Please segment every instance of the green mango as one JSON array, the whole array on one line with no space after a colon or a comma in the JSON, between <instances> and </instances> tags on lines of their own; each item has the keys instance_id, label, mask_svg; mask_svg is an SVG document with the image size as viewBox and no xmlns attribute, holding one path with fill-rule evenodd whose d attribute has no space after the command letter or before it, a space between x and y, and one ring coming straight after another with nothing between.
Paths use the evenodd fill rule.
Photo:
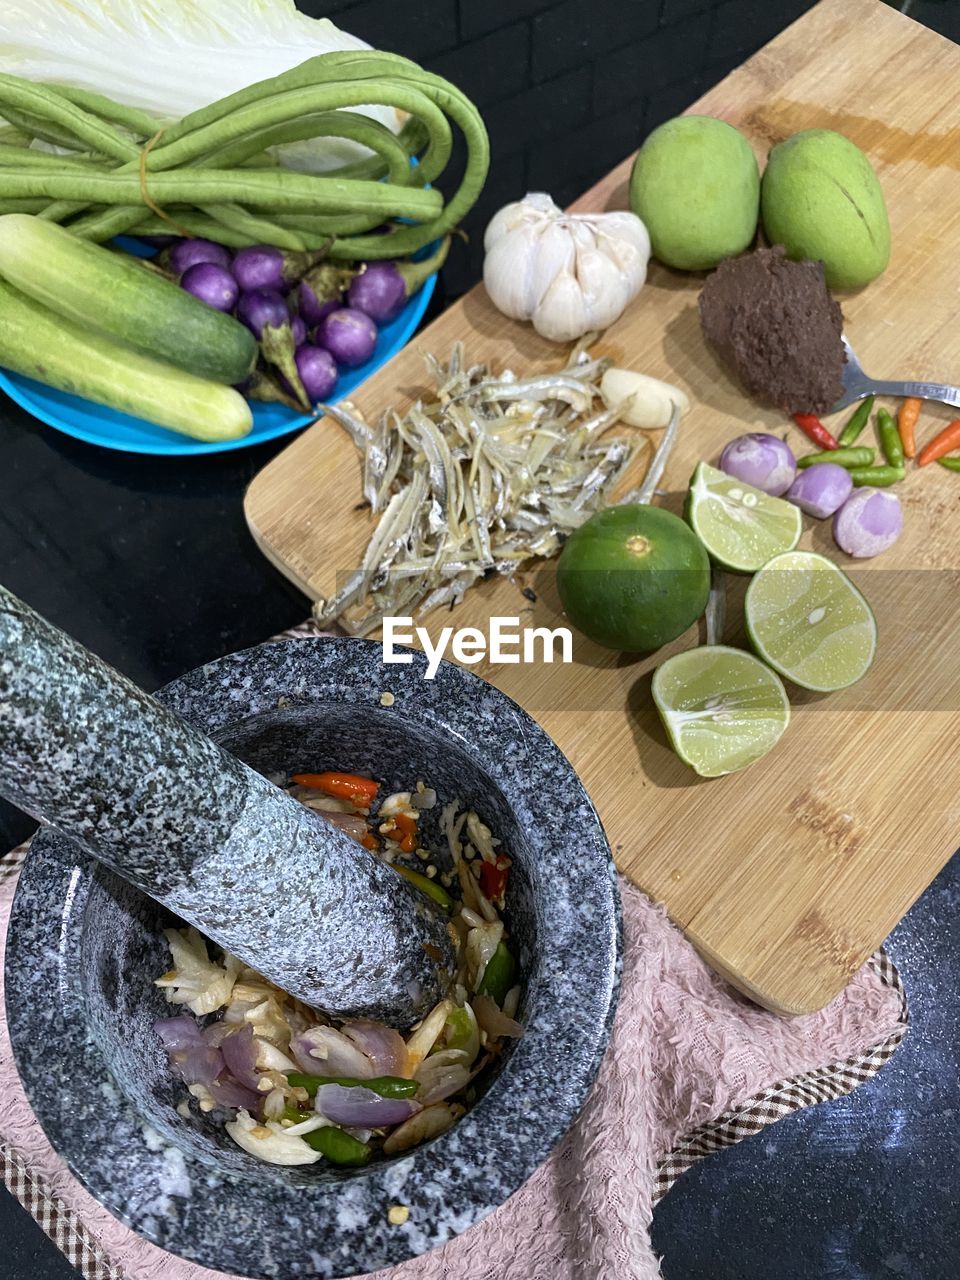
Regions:
<instances>
[{"instance_id":1,"label":"green mango","mask_svg":"<svg viewBox=\"0 0 960 1280\"><path fill-rule=\"evenodd\" d=\"M867 156L849 139L835 131L816 129L796 133L772 149L762 181L761 196L763 226L769 243L783 245L789 258L823 261L827 286L839 289L857 289L878 277L888 265L890 254L890 227L882 189Z\"/></svg>"},{"instance_id":2,"label":"green mango","mask_svg":"<svg viewBox=\"0 0 960 1280\"><path fill-rule=\"evenodd\" d=\"M754 238L758 220L760 179L756 159L746 138L734 127L714 117L688 115L669 120L650 133L640 149L633 166L630 185L630 207L648 227L654 256L667 265L684 270L706 270L746 249Z\"/></svg>"}]
</instances>

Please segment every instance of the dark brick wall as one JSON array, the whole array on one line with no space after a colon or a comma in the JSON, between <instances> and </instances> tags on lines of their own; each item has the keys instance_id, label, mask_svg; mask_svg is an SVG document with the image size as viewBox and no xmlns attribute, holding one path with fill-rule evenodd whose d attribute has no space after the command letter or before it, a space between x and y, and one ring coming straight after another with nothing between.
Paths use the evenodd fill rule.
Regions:
<instances>
[{"instance_id":1,"label":"dark brick wall","mask_svg":"<svg viewBox=\"0 0 960 1280\"><path fill-rule=\"evenodd\" d=\"M534 189L548 190L560 204L567 204L637 146L653 127L680 111L813 5L813 0L297 0L304 12L332 18L338 25L377 46L405 54L457 83L481 107L490 133L493 161L485 191L467 222L470 246L455 247L443 276L446 301L456 296L480 278L483 228L491 215L504 203ZM938 6L960 10L960 3Z\"/></svg>"}]
</instances>

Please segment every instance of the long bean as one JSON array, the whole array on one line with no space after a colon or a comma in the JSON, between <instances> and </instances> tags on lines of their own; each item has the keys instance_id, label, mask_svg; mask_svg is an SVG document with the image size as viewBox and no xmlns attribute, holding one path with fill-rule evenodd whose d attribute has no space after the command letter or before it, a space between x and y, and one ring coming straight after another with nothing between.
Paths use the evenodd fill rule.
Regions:
<instances>
[{"instance_id":1,"label":"long bean","mask_svg":"<svg viewBox=\"0 0 960 1280\"><path fill-rule=\"evenodd\" d=\"M32 137L47 137L79 155L53 159L0 142L0 209L25 202L46 217L67 223L76 234L99 240L127 231L170 231L167 221L148 212L153 204L191 234L205 234L232 245L263 241L300 249L330 248L332 258L405 257L449 231L476 201L489 165L489 144L481 117L469 99L453 85L400 56L375 51L353 50L316 56L270 80L257 83L166 126L150 113L119 105L91 91L36 85L9 75L0 75L0 114ZM267 150L318 137L343 137L371 152L320 175L272 166ZM463 177L447 203L436 189L423 189L442 173L452 154L454 125L463 133L468 153ZM368 106L392 107L408 116L398 135L362 112ZM408 224L378 234L380 224L399 219Z\"/></svg>"},{"instance_id":2,"label":"long bean","mask_svg":"<svg viewBox=\"0 0 960 1280\"><path fill-rule=\"evenodd\" d=\"M296 230L279 226L274 220L255 216L235 204L218 204L214 205L198 204L197 208L222 226L249 238L250 245L268 243L284 249L303 252L307 249L306 241Z\"/></svg>"},{"instance_id":3,"label":"long bean","mask_svg":"<svg viewBox=\"0 0 960 1280\"><path fill-rule=\"evenodd\" d=\"M67 95L81 96L87 104L109 102L100 95L78 90L35 85L11 76L0 76L0 104L7 119L30 131L35 138L62 148L89 145L94 152L105 157L135 162L140 150L128 142L110 125ZM43 210L39 216L60 222L85 208L83 203L61 202ZM36 92L28 98L26 109L22 110L16 105L17 96L15 89L18 84ZM31 105L39 115L30 111Z\"/></svg>"},{"instance_id":4,"label":"long bean","mask_svg":"<svg viewBox=\"0 0 960 1280\"><path fill-rule=\"evenodd\" d=\"M73 103L52 88L34 83L6 73L0 73L0 111L8 120L10 108L65 129L89 149L100 152L122 163L138 159L139 148L121 135L108 123Z\"/></svg>"},{"instance_id":5,"label":"long bean","mask_svg":"<svg viewBox=\"0 0 960 1280\"><path fill-rule=\"evenodd\" d=\"M395 59L423 75L427 74L414 63L397 55L388 55L378 51L350 50L317 55L274 77L255 83L188 114L165 131L165 141L172 144L195 129L232 116L235 111L249 104L289 89L320 85L335 80L367 80L392 74L386 67Z\"/></svg>"},{"instance_id":6,"label":"long bean","mask_svg":"<svg viewBox=\"0 0 960 1280\"><path fill-rule=\"evenodd\" d=\"M164 136L148 158L147 167L152 173L191 164L212 150L246 135L251 131L302 117L370 103L371 92L366 81L336 81L329 84L293 89L260 100L238 109L229 117L198 128L171 143ZM429 97L414 87L401 83L377 83L375 95L378 104L403 108L424 121L430 132L430 143L421 163L426 181L432 181L446 167L452 148L452 135L447 118Z\"/></svg>"},{"instance_id":7,"label":"long bean","mask_svg":"<svg viewBox=\"0 0 960 1280\"><path fill-rule=\"evenodd\" d=\"M387 173L391 182L401 185L409 182L410 156L395 134L378 122L346 111L329 111L324 113L281 122L249 133L200 158L196 163L197 168L212 167L226 169L239 165L271 147L322 137L337 137L351 140L369 148L381 161L381 173Z\"/></svg>"},{"instance_id":8,"label":"long bean","mask_svg":"<svg viewBox=\"0 0 960 1280\"><path fill-rule=\"evenodd\" d=\"M171 205L165 210L172 222L150 214L147 209L124 206L93 210L67 225L70 231L80 238L102 243L121 235L171 235L177 226L192 236L210 239L232 248L241 248L264 243L277 243L279 248L289 246L268 238L270 231L293 232L294 238L288 245L298 251L311 251L328 248L331 237L331 232L305 231L295 228L275 226L275 220L255 220L243 224L244 230L234 229L242 224L238 222L231 225L221 219L223 206L210 206L219 216L212 216L208 211L198 212L196 207Z\"/></svg>"},{"instance_id":9,"label":"long bean","mask_svg":"<svg viewBox=\"0 0 960 1280\"><path fill-rule=\"evenodd\" d=\"M237 249L247 247L253 243L248 235L238 234L207 216L193 211L176 210L173 215L179 225L196 237L214 240L228 247ZM129 234L136 236L170 235L172 229L169 223L157 216L151 215L145 210L141 210L144 215L140 222L126 229ZM307 249L321 248L321 244L308 244ZM90 238L99 240L100 236L91 236ZM102 238L109 239L110 235Z\"/></svg>"},{"instance_id":10,"label":"long bean","mask_svg":"<svg viewBox=\"0 0 960 1280\"><path fill-rule=\"evenodd\" d=\"M237 202L267 209L285 208L295 212L354 213L360 208L388 216L436 218L444 205L440 192L377 182L344 181L285 170L267 173L258 171L177 170L150 174L148 192L161 206L171 202L198 203ZM30 171L0 172L0 199L46 197L63 200L73 195L90 203L130 205L141 201L142 189L139 174L112 172L47 173Z\"/></svg>"},{"instance_id":11,"label":"long bean","mask_svg":"<svg viewBox=\"0 0 960 1280\"><path fill-rule=\"evenodd\" d=\"M142 205L132 206L91 207L81 204L79 208L88 210L84 215L66 224L71 232L81 238L100 243L131 232L143 219L147 209ZM169 213L187 230L187 224L181 220L180 213L170 208ZM44 216L49 217L52 206L46 206ZM166 234L170 234L173 229L168 222L165 228ZM157 222L163 221L158 217Z\"/></svg>"},{"instance_id":12,"label":"long bean","mask_svg":"<svg viewBox=\"0 0 960 1280\"><path fill-rule=\"evenodd\" d=\"M0 124L0 141L5 145L21 148L29 148L32 141L32 137L28 132L10 125L4 125Z\"/></svg>"},{"instance_id":13,"label":"long bean","mask_svg":"<svg viewBox=\"0 0 960 1280\"><path fill-rule=\"evenodd\" d=\"M455 87L400 56L381 52L351 52L318 56L269 81L249 87L187 116L166 134L167 144L175 142L192 129L206 126L230 116L235 110L278 90L313 83L334 73L347 74L353 79L373 79L378 76L389 76L414 81L421 92L427 91L464 133L469 152L467 166L460 185L441 216L427 226L405 228L388 236L339 239L331 249L331 256L342 259L402 256L414 252L453 227L474 203L484 183L489 165L489 143L482 120L473 104Z\"/></svg>"},{"instance_id":14,"label":"long bean","mask_svg":"<svg viewBox=\"0 0 960 1280\"><path fill-rule=\"evenodd\" d=\"M396 74L409 76L411 67L418 78L418 87L431 95L464 134L468 149L468 161L459 187L450 199L442 213L434 222L417 227L404 228L389 235L338 239L331 249L331 257L340 259L363 258L368 259L405 256L416 251L453 228L474 204L483 186L489 167L489 142L482 119L474 106L465 95L440 77L428 73L397 55L378 53L377 57L394 66Z\"/></svg>"},{"instance_id":15,"label":"long bean","mask_svg":"<svg viewBox=\"0 0 960 1280\"><path fill-rule=\"evenodd\" d=\"M156 146L146 158L146 169L151 173L193 164L199 170L224 159L224 151L229 149L230 143L237 147L237 155L227 155L224 171L245 157L242 144L250 135L252 125L258 122L263 125L294 125L289 142L296 131L297 117L312 115L309 104L302 99L277 105L267 116L249 111L243 119L229 120L229 132L220 127L218 139L226 145L210 156L209 149L215 143L211 134L192 134L183 140L172 156L165 145ZM405 184L410 173L410 161L394 136L375 120L366 120L343 111L326 111L326 123L314 132L300 132L300 137L324 136L326 129L332 134L344 137L354 136L368 146L387 147L382 134L387 134L394 145L390 152L390 172ZM453 143L446 117L425 99L415 103L403 92L408 105L417 106L428 114L440 138L436 156L443 170ZM77 213L83 206L65 203L47 210L46 216L57 221ZM327 92L323 104L333 106L343 104L344 92ZM126 175L134 173L140 178L140 161L135 165L123 165L116 173ZM365 92L356 92L356 85L352 91L358 105L364 104ZM391 211L408 216L417 216L403 207L396 207ZM139 217L142 207L142 191L134 207ZM257 139L251 153L261 150L265 143ZM343 117L338 124L328 118L338 114ZM196 205L210 203L197 196ZM152 179L147 189L152 189ZM287 118L293 114L293 122Z\"/></svg>"},{"instance_id":16,"label":"long bean","mask_svg":"<svg viewBox=\"0 0 960 1280\"><path fill-rule=\"evenodd\" d=\"M24 168L57 172L61 172L65 169L77 169L88 170L98 162L91 156L55 154L27 147L21 147L0 142L0 170L4 167Z\"/></svg>"},{"instance_id":17,"label":"long bean","mask_svg":"<svg viewBox=\"0 0 960 1280\"><path fill-rule=\"evenodd\" d=\"M56 90L61 97L108 122L120 125L134 134L144 139L151 138L164 127L164 122L144 111L117 103L104 95L85 89L69 86L57 85Z\"/></svg>"},{"instance_id":18,"label":"long bean","mask_svg":"<svg viewBox=\"0 0 960 1280\"><path fill-rule=\"evenodd\" d=\"M31 141L40 141L61 148L74 149L84 149L74 134L65 128L61 128L27 112L21 112L7 104L2 109L3 118L27 135Z\"/></svg>"},{"instance_id":19,"label":"long bean","mask_svg":"<svg viewBox=\"0 0 960 1280\"><path fill-rule=\"evenodd\" d=\"M338 223L348 223L347 219L332 217L326 222L306 215L273 215L268 219L254 217L235 205L174 206L164 209L171 221L165 221L158 216L151 218L144 206L118 206L91 210L83 216L67 224L72 233L79 237L101 243L123 234L169 234L179 227L195 236L200 236L236 248L267 243L299 251L318 249L328 245ZM375 221L356 219L356 230L379 224L382 219L378 214Z\"/></svg>"},{"instance_id":20,"label":"long bean","mask_svg":"<svg viewBox=\"0 0 960 1280\"><path fill-rule=\"evenodd\" d=\"M47 207L47 201L41 198L25 199L8 200L0 199L0 214L16 213L37 214Z\"/></svg>"},{"instance_id":21,"label":"long bean","mask_svg":"<svg viewBox=\"0 0 960 1280\"><path fill-rule=\"evenodd\" d=\"M360 234L383 224L383 218L377 214L359 214L351 218L329 215L282 214L273 214L273 220L283 227L316 235L332 236L337 235Z\"/></svg>"},{"instance_id":22,"label":"long bean","mask_svg":"<svg viewBox=\"0 0 960 1280\"><path fill-rule=\"evenodd\" d=\"M429 140L428 132L417 118L410 116L404 123L397 137L408 157L408 165L410 158L421 155ZM377 170L377 157L371 156L348 162L334 171L339 178L378 178L382 176L382 170ZM424 181L419 164L415 165L410 164L408 182L415 185L423 185Z\"/></svg>"}]
</instances>

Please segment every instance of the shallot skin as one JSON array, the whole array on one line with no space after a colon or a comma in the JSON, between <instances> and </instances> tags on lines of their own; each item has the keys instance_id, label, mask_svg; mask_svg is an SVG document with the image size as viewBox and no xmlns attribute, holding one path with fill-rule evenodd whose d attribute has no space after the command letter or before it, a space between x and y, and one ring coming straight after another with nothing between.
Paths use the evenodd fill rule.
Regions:
<instances>
[{"instance_id":1,"label":"shallot skin","mask_svg":"<svg viewBox=\"0 0 960 1280\"><path fill-rule=\"evenodd\" d=\"M787 444L777 437L766 433L748 433L729 442L722 451L718 467L727 474L772 496L782 496L794 482L797 470L795 457Z\"/></svg>"},{"instance_id":2,"label":"shallot skin","mask_svg":"<svg viewBox=\"0 0 960 1280\"><path fill-rule=\"evenodd\" d=\"M815 464L799 473L785 495L787 499L807 514L819 519L824 519L834 514L849 498L854 488L852 478L846 469L836 464L827 462Z\"/></svg>"}]
</instances>

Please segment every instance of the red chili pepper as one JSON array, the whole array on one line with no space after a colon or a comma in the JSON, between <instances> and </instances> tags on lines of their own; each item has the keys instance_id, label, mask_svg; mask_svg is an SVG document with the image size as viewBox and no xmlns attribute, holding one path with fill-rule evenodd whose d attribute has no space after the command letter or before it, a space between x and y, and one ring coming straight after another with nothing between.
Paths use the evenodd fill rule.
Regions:
<instances>
[{"instance_id":1,"label":"red chili pepper","mask_svg":"<svg viewBox=\"0 0 960 1280\"><path fill-rule=\"evenodd\" d=\"M479 880L480 888L489 901L496 903L501 900L505 891L509 873L509 862L501 867L499 858L496 863L484 860L480 868Z\"/></svg>"},{"instance_id":2,"label":"red chili pepper","mask_svg":"<svg viewBox=\"0 0 960 1280\"><path fill-rule=\"evenodd\" d=\"M326 772L318 774L308 773L293 775L293 782L338 798L348 799L359 807L368 808L376 796L380 785L371 779L347 773Z\"/></svg>"},{"instance_id":3,"label":"red chili pepper","mask_svg":"<svg viewBox=\"0 0 960 1280\"><path fill-rule=\"evenodd\" d=\"M400 851L404 853L410 853L415 850L417 842L417 819L405 813L397 813L393 818L395 828L401 835L399 842Z\"/></svg>"},{"instance_id":4,"label":"red chili pepper","mask_svg":"<svg viewBox=\"0 0 960 1280\"><path fill-rule=\"evenodd\" d=\"M956 419L949 424L922 449L917 457L917 464L921 467L941 458L948 453L960 448L960 419Z\"/></svg>"},{"instance_id":5,"label":"red chili pepper","mask_svg":"<svg viewBox=\"0 0 960 1280\"><path fill-rule=\"evenodd\" d=\"M806 413L797 413L792 416L796 424L807 437L820 446L821 449L834 450L838 448L838 442L815 415Z\"/></svg>"}]
</instances>

